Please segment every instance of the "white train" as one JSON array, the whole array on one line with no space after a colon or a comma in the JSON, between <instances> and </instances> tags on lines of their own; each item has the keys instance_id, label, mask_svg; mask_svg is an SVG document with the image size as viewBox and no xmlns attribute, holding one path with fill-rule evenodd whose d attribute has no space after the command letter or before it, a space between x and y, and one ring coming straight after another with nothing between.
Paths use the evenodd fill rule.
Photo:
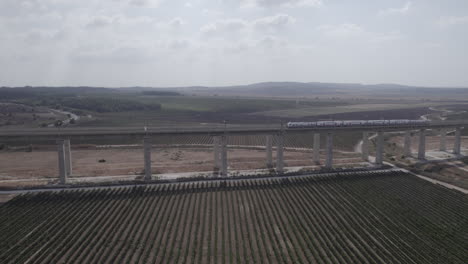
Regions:
<instances>
[{"instance_id":1,"label":"white train","mask_svg":"<svg viewBox=\"0 0 468 264\"><path fill-rule=\"evenodd\" d=\"M427 120L411 120L401 119L399 120L355 120L333 121L328 121L306 122L288 122L287 125L288 128L309 128L320 127L320 128L324 127L328 128L339 127L347 127L370 126L422 126L427 125L431 122Z\"/></svg>"}]
</instances>

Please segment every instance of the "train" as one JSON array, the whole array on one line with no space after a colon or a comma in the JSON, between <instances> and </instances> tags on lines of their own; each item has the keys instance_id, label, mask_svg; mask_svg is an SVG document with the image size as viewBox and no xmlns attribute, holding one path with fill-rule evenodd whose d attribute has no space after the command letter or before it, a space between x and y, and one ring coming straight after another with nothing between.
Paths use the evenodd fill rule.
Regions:
<instances>
[{"instance_id":1,"label":"train","mask_svg":"<svg viewBox=\"0 0 468 264\"><path fill-rule=\"evenodd\" d=\"M371 126L424 126L430 124L430 121L426 120L415 120L399 119L397 120L353 120L331 121L327 121L305 122L288 122L286 127L291 129L298 128L312 128L316 127L323 128L348 127Z\"/></svg>"}]
</instances>

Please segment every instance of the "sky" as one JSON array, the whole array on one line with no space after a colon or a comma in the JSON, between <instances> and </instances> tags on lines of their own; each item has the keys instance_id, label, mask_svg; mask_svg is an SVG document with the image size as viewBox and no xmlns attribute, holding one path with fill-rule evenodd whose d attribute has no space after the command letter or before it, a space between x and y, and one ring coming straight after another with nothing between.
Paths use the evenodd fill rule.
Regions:
<instances>
[{"instance_id":1,"label":"sky","mask_svg":"<svg viewBox=\"0 0 468 264\"><path fill-rule=\"evenodd\" d=\"M419 86L468 87L468 0L364 0L360 1L340 0L72 0L0 0L0 86L103 86L107 87L144 86L162 87L199 85L214 86L234 85L270 81L325 82L377 84L375 83L394 83Z\"/></svg>"}]
</instances>

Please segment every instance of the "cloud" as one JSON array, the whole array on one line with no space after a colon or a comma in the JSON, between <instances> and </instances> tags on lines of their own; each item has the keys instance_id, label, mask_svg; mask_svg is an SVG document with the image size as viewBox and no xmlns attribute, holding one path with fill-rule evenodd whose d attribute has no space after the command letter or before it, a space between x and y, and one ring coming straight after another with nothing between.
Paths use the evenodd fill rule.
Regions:
<instances>
[{"instance_id":1,"label":"cloud","mask_svg":"<svg viewBox=\"0 0 468 264\"><path fill-rule=\"evenodd\" d=\"M284 40L276 37L274 36L265 36L265 37L259 40L257 44L258 47L263 48L273 49L276 48L281 48L285 47L288 43Z\"/></svg>"},{"instance_id":2,"label":"cloud","mask_svg":"<svg viewBox=\"0 0 468 264\"><path fill-rule=\"evenodd\" d=\"M202 34L209 35L223 34L228 33L226 34L237 32L244 29L248 26L248 22L244 20L240 19L226 19L224 20L220 20L210 24L203 26L200 30Z\"/></svg>"},{"instance_id":3,"label":"cloud","mask_svg":"<svg viewBox=\"0 0 468 264\"><path fill-rule=\"evenodd\" d=\"M399 31L395 31L386 33L374 32L367 31L366 29L361 26L355 24L349 23L343 23L345 24L331 25L321 25L316 29L327 37L338 39L354 39L376 43L380 43L392 41L400 39L403 37Z\"/></svg>"},{"instance_id":4,"label":"cloud","mask_svg":"<svg viewBox=\"0 0 468 264\"><path fill-rule=\"evenodd\" d=\"M0 15L11 16L16 16L21 14L40 13L47 12L49 8L47 4L48 1L43 1L43 2L35 0L0 0Z\"/></svg>"},{"instance_id":5,"label":"cloud","mask_svg":"<svg viewBox=\"0 0 468 264\"><path fill-rule=\"evenodd\" d=\"M381 16L391 15L396 14L405 14L410 10L412 6L412 2L406 2L404 6L400 8L390 8L382 10L380 10L378 14Z\"/></svg>"},{"instance_id":6,"label":"cloud","mask_svg":"<svg viewBox=\"0 0 468 264\"><path fill-rule=\"evenodd\" d=\"M242 0L241 2L243 7L262 7L266 8L275 7L293 7L304 6L317 7L322 5L323 4L322 0Z\"/></svg>"},{"instance_id":7,"label":"cloud","mask_svg":"<svg viewBox=\"0 0 468 264\"><path fill-rule=\"evenodd\" d=\"M448 16L446 17L442 17L438 19L437 24L442 27L446 27L459 25L468 24L468 16Z\"/></svg>"},{"instance_id":8,"label":"cloud","mask_svg":"<svg viewBox=\"0 0 468 264\"><path fill-rule=\"evenodd\" d=\"M270 51L274 49L284 49L290 44L285 40L276 36L267 35L258 39L242 39L241 41L233 43L232 42L226 43L223 49L224 52L230 54L237 54L249 52L252 54L252 52L268 53Z\"/></svg>"},{"instance_id":9,"label":"cloud","mask_svg":"<svg viewBox=\"0 0 468 264\"><path fill-rule=\"evenodd\" d=\"M112 24L115 20L114 18L105 16L98 16L100 17L96 17L92 18L92 20L86 24L86 28L89 29L96 29L106 27Z\"/></svg>"},{"instance_id":10,"label":"cloud","mask_svg":"<svg viewBox=\"0 0 468 264\"><path fill-rule=\"evenodd\" d=\"M184 25L185 23L185 22L182 18L178 17L176 17L172 19L167 22L166 25L172 28L178 28Z\"/></svg>"},{"instance_id":11,"label":"cloud","mask_svg":"<svg viewBox=\"0 0 468 264\"><path fill-rule=\"evenodd\" d=\"M168 48L172 50L180 50L187 49L190 45L190 41L189 41L185 39L173 39L175 40L170 40L167 45Z\"/></svg>"},{"instance_id":12,"label":"cloud","mask_svg":"<svg viewBox=\"0 0 468 264\"><path fill-rule=\"evenodd\" d=\"M317 28L320 31L325 35L329 37L345 38L362 36L366 33L364 29L356 24L344 23L345 24L333 25L322 25Z\"/></svg>"},{"instance_id":13,"label":"cloud","mask_svg":"<svg viewBox=\"0 0 468 264\"><path fill-rule=\"evenodd\" d=\"M141 26L145 24L151 25L155 22L153 18L144 16L134 17L130 17L123 15L119 15L115 16L104 16L84 17L88 21L85 26L86 29L96 29L105 28L111 26Z\"/></svg>"},{"instance_id":14,"label":"cloud","mask_svg":"<svg viewBox=\"0 0 468 264\"><path fill-rule=\"evenodd\" d=\"M222 16L224 13L222 11L210 9L209 9L206 8L202 10L202 14L205 16Z\"/></svg>"},{"instance_id":15,"label":"cloud","mask_svg":"<svg viewBox=\"0 0 468 264\"><path fill-rule=\"evenodd\" d=\"M403 38L404 36L398 31L391 31L393 32L383 33L374 33L368 32L370 39L371 42L378 43L388 42L398 40Z\"/></svg>"},{"instance_id":16,"label":"cloud","mask_svg":"<svg viewBox=\"0 0 468 264\"><path fill-rule=\"evenodd\" d=\"M161 4L161 1L159 0L130 0L128 3L131 5L138 7L152 8L156 8L157 7Z\"/></svg>"},{"instance_id":17,"label":"cloud","mask_svg":"<svg viewBox=\"0 0 468 264\"><path fill-rule=\"evenodd\" d=\"M89 63L116 63L129 64L150 62L154 59L154 55L150 49L146 47L137 46L131 45L122 45L120 46L103 48L87 49L79 48L75 50L72 54L72 59L78 62Z\"/></svg>"},{"instance_id":18,"label":"cloud","mask_svg":"<svg viewBox=\"0 0 468 264\"><path fill-rule=\"evenodd\" d=\"M219 20L213 23L208 24L202 27L200 30L202 34L214 36L214 35L231 34L240 32L244 30L247 31L268 32L273 32L284 28L294 23L296 19L286 14L276 14L278 15L269 16L260 18L250 21L242 19L231 19Z\"/></svg>"},{"instance_id":19,"label":"cloud","mask_svg":"<svg viewBox=\"0 0 468 264\"><path fill-rule=\"evenodd\" d=\"M255 20L251 23L252 27L258 30L263 30L272 31L277 30L283 28L288 25L295 23L296 19L288 15L284 14L277 14L277 15L260 18Z\"/></svg>"}]
</instances>

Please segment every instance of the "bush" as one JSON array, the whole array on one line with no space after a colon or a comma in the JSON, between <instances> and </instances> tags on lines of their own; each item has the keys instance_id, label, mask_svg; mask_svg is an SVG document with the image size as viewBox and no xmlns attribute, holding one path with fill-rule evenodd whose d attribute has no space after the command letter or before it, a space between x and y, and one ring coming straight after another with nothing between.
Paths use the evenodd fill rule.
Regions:
<instances>
[{"instance_id":1,"label":"bush","mask_svg":"<svg viewBox=\"0 0 468 264\"><path fill-rule=\"evenodd\" d=\"M142 93L143 95L160 96L180 96L183 94L177 93L179 92L167 91L143 91Z\"/></svg>"},{"instance_id":2,"label":"bush","mask_svg":"<svg viewBox=\"0 0 468 264\"><path fill-rule=\"evenodd\" d=\"M123 99L112 98L96 97L68 97L60 100L60 103L64 106L76 109L87 110L91 111L104 113L105 112L113 112L136 111L160 110L162 105L155 103L147 104L131 100Z\"/></svg>"}]
</instances>

